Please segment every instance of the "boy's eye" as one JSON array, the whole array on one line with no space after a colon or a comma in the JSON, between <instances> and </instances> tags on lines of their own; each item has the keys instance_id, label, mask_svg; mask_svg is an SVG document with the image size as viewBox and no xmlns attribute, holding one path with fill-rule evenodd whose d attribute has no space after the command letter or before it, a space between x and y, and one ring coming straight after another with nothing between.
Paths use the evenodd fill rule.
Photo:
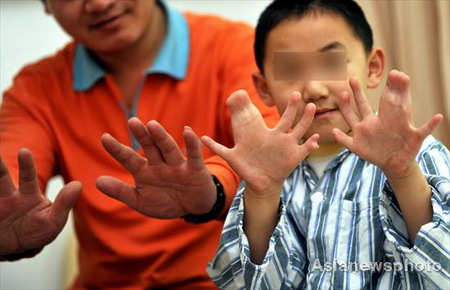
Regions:
<instances>
[{"instance_id":1,"label":"boy's eye","mask_svg":"<svg viewBox=\"0 0 450 290\"><path fill-rule=\"evenodd\" d=\"M332 69L337 69L337 70L345 68L347 61L346 55L341 53L328 53L324 55L323 56L321 62L323 67L325 68Z\"/></svg>"},{"instance_id":2,"label":"boy's eye","mask_svg":"<svg viewBox=\"0 0 450 290\"><path fill-rule=\"evenodd\" d=\"M274 73L275 80L297 80L302 78L302 66L301 61L297 58L297 53L285 52L280 53L275 54L273 63Z\"/></svg>"},{"instance_id":3,"label":"boy's eye","mask_svg":"<svg viewBox=\"0 0 450 290\"><path fill-rule=\"evenodd\" d=\"M347 76L347 57L345 52L327 52L323 53L309 52L304 53L298 52L278 52L274 54L273 68L274 66L274 78L281 81L286 80L345 80Z\"/></svg>"}]
</instances>

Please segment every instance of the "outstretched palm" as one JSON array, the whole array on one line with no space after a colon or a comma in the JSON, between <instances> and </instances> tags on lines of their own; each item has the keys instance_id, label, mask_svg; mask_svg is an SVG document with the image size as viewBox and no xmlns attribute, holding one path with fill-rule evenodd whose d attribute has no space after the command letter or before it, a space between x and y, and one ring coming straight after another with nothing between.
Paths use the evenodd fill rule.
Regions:
<instances>
[{"instance_id":1,"label":"outstretched palm","mask_svg":"<svg viewBox=\"0 0 450 290\"><path fill-rule=\"evenodd\" d=\"M103 176L97 180L97 187L106 194L123 202L139 212L147 216L164 219L175 218L188 214L200 214L208 212L212 207L216 198L216 189L203 159L198 138L190 128L186 128L183 134L187 150L187 160L182 154L177 144L157 121L151 121L146 126L134 117L129 122L130 129L137 139L144 151L146 156L142 156L129 147L121 144L110 135L104 135L102 141L106 150L133 175L135 183L135 188L113 177Z\"/></svg>"},{"instance_id":2,"label":"outstretched palm","mask_svg":"<svg viewBox=\"0 0 450 290\"><path fill-rule=\"evenodd\" d=\"M443 118L440 114L436 115L428 122L420 128L415 128L412 119L411 97L409 90L409 79L407 75L398 71L390 71L386 86L381 96L378 115L374 114L364 94L358 81L354 78L350 79L350 83L361 119L360 121L350 107L350 97L347 93L343 93L340 105L342 114L352 130L353 137L348 136L338 129L334 129L333 133L338 142L362 158L380 167L385 173L401 175L414 160L425 138L433 131Z\"/></svg>"},{"instance_id":3,"label":"outstretched palm","mask_svg":"<svg viewBox=\"0 0 450 290\"><path fill-rule=\"evenodd\" d=\"M282 184L295 167L312 151L318 148L317 140L320 136L316 135L309 138L303 145L299 145L299 141L311 124L314 117L315 108L312 103L306 107L303 118L290 130L295 119L300 98L298 93L294 94L290 101L288 106L279 123L275 128L270 129L266 126L260 113L250 100L245 91L237 91L228 98L227 105L231 112L235 146L231 149L225 147L206 136L202 137L202 141L216 154L226 160L239 176L241 176L254 191L261 192Z\"/></svg>"},{"instance_id":4,"label":"outstretched palm","mask_svg":"<svg viewBox=\"0 0 450 290\"><path fill-rule=\"evenodd\" d=\"M60 192L53 203L44 196L38 187L37 174L31 152L26 149L21 149L19 153L19 188L15 188L5 163L0 158L0 231L2 238L0 238L0 255L18 254L30 250L40 249L54 240L63 228L67 220L69 212L75 202L81 191L81 184L78 182L73 182L66 185Z\"/></svg>"}]
</instances>

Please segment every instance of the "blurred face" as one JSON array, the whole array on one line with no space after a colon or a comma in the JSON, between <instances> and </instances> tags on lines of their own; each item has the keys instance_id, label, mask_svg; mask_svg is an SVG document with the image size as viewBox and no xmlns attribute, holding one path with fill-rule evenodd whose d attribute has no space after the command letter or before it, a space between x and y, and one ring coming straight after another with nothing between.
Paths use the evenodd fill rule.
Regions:
<instances>
[{"instance_id":1,"label":"blurred face","mask_svg":"<svg viewBox=\"0 0 450 290\"><path fill-rule=\"evenodd\" d=\"M282 22L269 33L266 46L266 52L264 62L264 76L255 74L254 79L260 95L267 105L276 105L280 113L284 112L291 94L295 91L299 91L302 95L302 101L297 116L296 123L300 118L307 103L314 103L317 108L315 118L312 125L304 137L307 138L315 133L320 133L320 144L335 142L331 130L336 127L345 132L349 132L349 128L339 110L339 95L344 91L351 92L348 80L351 76L355 76L360 80L362 87L378 85L382 73L374 79L372 57L366 55L362 42L354 36L353 32L346 22L340 17L330 13L311 14L300 19L292 19ZM356 104L352 100L352 107L356 113Z\"/></svg>"},{"instance_id":2,"label":"blurred face","mask_svg":"<svg viewBox=\"0 0 450 290\"><path fill-rule=\"evenodd\" d=\"M76 41L82 43L93 51L102 53L117 52L126 49L135 44L145 36L149 31L156 8L155 0L46 0L46 11L53 14L57 21L67 33L71 35Z\"/></svg>"}]
</instances>

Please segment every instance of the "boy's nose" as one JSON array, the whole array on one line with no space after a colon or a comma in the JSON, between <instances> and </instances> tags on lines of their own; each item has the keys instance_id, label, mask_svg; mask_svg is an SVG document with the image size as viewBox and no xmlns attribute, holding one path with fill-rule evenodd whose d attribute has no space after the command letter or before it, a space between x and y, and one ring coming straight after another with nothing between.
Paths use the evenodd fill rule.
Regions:
<instances>
[{"instance_id":1,"label":"boy's nose","mask_svg":"<svg viewBox=\"0 0 450 290\"><path fill-rule=\"evenodd\" d=\"M105 11L109 9L117 0L85 0L85 6L86 12L91 13L100 13Z\"/></svg>"},{"instance_id":2,"label":"boy's nose","mask_svg":"<svg viewBox=\"0 0 450 290\"><path fill-rule=\"evenodd\" d=\"M329 94L329 91L326 85L321 81L312 81L312 80L307 82L303 89L302 94L303 99L307 102L311 102L317 100L321 98L327 98Z\"/></svg>"}]
</instances>

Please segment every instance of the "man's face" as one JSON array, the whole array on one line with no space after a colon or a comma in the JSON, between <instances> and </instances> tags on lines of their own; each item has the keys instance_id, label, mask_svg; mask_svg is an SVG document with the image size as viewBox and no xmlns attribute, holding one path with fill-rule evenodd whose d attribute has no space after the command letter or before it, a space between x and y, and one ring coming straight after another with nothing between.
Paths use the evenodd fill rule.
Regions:
<instances>
[{"instance_id":1,"label":"man's face","mask_svg":"<svg viewBox=\"0 0 450 290\"><path fill-rule=\"evenodd\" d=\"M53 14L57 21L67 33L73 37L78 42L82 43L90 49L96 52L104 53L117 52L128 48L140 40L146 32L147 34L151 26L151 22L156 9L156 5L154 0L46 0L46 8L49 13Z\"/></svg>"},{"instance_id":2,"label":"man's face","mask_svg":"<svg viewBox=\"0 0 450 290\"><path fill-rule=\"evenodd\" d=\"M345 132L349 132L349 128L339 110L339 94L344 91L351 92L348 80L351 76L355 76L360 80L362 87L366 87L368 75L368 60L362 42L354 36L353 32L346 22L340 17L330 13L321 13L306 16L300 19L292 19L282 22L269 33L266 46L266 52L264 61L265 77L269 98L269 103L276 105L280 113L284 112L293 91L300 91L302 95L302 101L297 116L296 122L300 119L306 105L311 102L315 104L317 108L315 117L312 125L304 137L307 138L315 133L320 133L320 144L335 142L331 130L336 127ZM357 112L356 105L352 99L352 109Z\"/></svg>"}]
</instances>

